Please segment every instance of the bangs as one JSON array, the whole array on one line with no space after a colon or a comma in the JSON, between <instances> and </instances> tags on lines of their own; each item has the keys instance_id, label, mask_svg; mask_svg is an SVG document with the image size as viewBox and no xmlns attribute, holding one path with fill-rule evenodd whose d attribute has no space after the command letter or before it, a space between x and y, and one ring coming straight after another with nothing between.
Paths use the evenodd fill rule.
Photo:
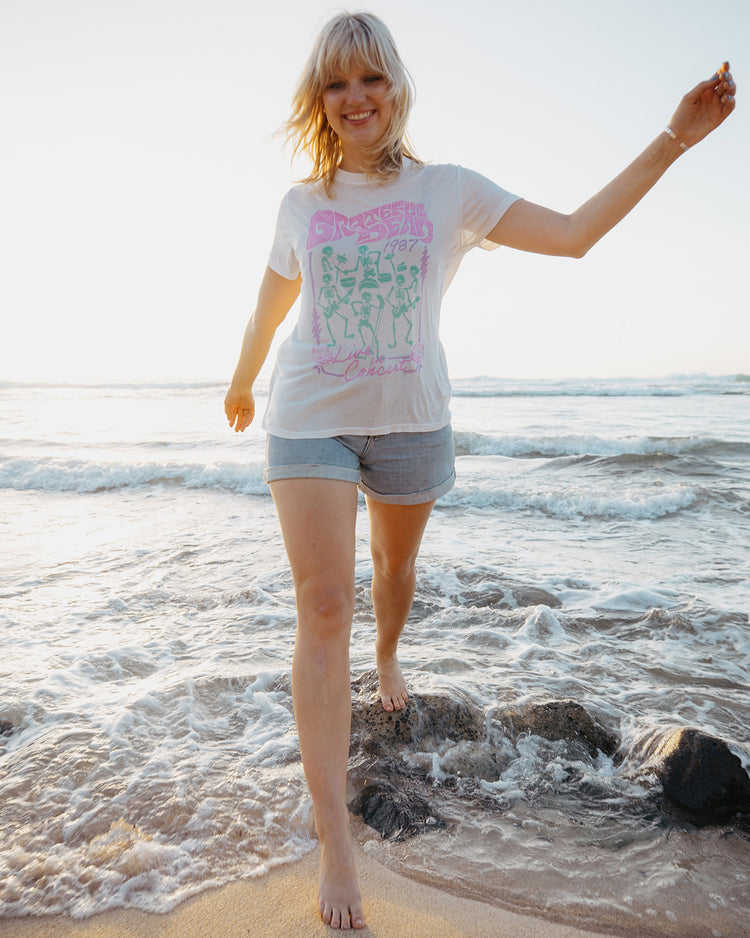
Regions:
<instances>
[{"instance_id":1,"label":"bangs","mask_svg":"<svg viewBox=\"0 0 750 938\"><path fill-rule=\"evenodd\" d=\"M355 68L380 73L393 85L398 73L398 56L395 48L388 48L391 44L389 35L376 35L369 22L355 14L334 24L320 45L314 67L316 83L320 94L339 73L345 73Z\"/></svg>"}]
</instances>

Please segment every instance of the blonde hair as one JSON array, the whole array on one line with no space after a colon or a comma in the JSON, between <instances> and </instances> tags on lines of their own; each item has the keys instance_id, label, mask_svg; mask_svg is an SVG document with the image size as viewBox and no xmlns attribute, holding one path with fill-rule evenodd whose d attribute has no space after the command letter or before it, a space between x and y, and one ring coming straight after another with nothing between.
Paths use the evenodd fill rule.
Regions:
<instances>
[{"instance_id":1,"label":"blonde hair","mask_svg":"<svg viewBox=\"0 0 750 938\"><path fill-rule=\"evenodd\" d=\"M399 55L391 33L380 19L370 12L341 13L326 24L320 34L298 83L292 102L292 113L283 128L292 144L294 154L302 152L309 156L313 164L312 173L301 182L319 184L328 195L332 196L334 176L343 156L340 140L331 127L323 110L323 92L336 74L357 67L382 73L387 80L392 108L392 116L389 127L373 149L371 175L382 183L400 174L405 157L421 163L414 155L406 134L407 121L414 99L414 84Z\"/></svg>"}]
</instances>

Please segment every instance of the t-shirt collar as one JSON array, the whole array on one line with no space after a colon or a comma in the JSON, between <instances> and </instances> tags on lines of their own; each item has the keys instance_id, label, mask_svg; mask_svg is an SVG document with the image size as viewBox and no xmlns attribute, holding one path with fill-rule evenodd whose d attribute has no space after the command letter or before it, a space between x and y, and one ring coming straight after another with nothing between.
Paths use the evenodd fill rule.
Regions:
<instances>
[{"instance_id":1,"label":"t-shirt collar","mask_svg":"<svg viewBox=\"0 0 750 938\"><path fill-rule=\"evenodd\" d=\"M348 185L361 186L367 185L371 183L371 179L367 173L346 171L340 168L336 170L335 182ZM412 165L412 161L408 158L404 158L403 163L403 168L406 169ZM396 182L400 179L400 175L390 180L386 184Z\"/></svg>"}]
</instances>

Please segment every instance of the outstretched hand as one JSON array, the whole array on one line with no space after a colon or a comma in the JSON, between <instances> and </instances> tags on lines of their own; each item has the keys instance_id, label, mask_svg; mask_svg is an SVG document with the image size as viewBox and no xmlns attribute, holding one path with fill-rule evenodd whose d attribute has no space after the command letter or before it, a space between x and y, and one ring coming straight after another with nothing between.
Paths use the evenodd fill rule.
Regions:
<instances>
[{"instance_id":1,"label":"outstretched hand","mask_svg":"<svg viewBox=\"0 0 750 938\"><path fill-rule=\"evenodd\" d=\"M736 87L730 71L715 74L708 80L700 83L684 96L669 123L677 138L688 146L693 146L705 137L725 120L734 109Z\"/></svg>"},{"instance_id":2,"label":"outstretched hand","mask_svg":"<svg viewBox=\"0 0 750 938\"><path fill-rule=\"evenodd\" d=\"M248 391L237 391L230 387L226 395L224 403L224 410L230 426L237 432L242 432L251 424L255 413L255 403L252 393Z\"/></svg>"}]
</instances>

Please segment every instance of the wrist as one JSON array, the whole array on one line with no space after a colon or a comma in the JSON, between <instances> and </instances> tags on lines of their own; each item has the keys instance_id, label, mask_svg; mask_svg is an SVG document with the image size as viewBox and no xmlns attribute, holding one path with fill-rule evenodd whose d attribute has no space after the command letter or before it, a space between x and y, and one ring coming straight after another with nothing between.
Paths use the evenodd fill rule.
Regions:
<instances>
[{"instance_id":1,"label":"wrist","mask_svg":"<svg viewBox=\"0 0 750 938\"><path fill-rule=\"evenodd\" d=\"M687 152L690 148L685 142L680 139L670 125L667 125L664 129L663 133L667 135L674 144L679 147L682 152Z\"/></svg>"},{"instance_id":2,"label":"wrist","mask_svg":"<svg viewBox=\"0 0 750 938\"><path fill-rule=\"evenodd\" d=\"M240 371L236 371L231 380L230 385L230 391L237 393L251 393L254 382L254 377L244 374Z\"/></svg>"}]
</instances>

